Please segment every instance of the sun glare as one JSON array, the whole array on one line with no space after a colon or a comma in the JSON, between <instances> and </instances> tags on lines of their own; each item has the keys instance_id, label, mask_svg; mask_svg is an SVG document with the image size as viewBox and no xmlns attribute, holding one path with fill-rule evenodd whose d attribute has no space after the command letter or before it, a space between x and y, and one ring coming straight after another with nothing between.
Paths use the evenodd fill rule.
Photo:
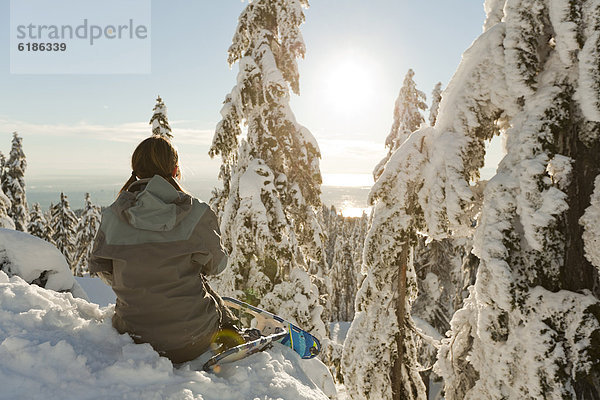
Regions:
<instances>
[{"instance_id":1,"label":"sun glare","mask_svg":"<svg viewBox=\"0 0 600 400\"><path fill-rule=\"evenodd\" d=\"M356 218L361 217L362 217L363 213L369 214L370 212L370 208L345 207L340 210L340 214L344 217Z\"/></svg>"},{"instance_id":2,"label":"sun glare","mask_svg":"<svg viewBox=\"0 0 600 400\"><path fill-rule=\"evenodd\" d=\"M352 52L334 58L329 64L328 72L324 74L325 78L325 82L323 86L323 99L335 112L346 114L352 114L366 107L374 99L374 71L372 63L368 58L362 55Z\"/></svg>"},{"instance_id":3,"label":"sun glare","mask_svg":"<svg viewBox=\"0 0 600 400\"><path fill-rule=\"evenodd\" d=\"M345 217L355 218L362 217L363 213L370 215L372 208L370 207L357 207L357 205L354 201L344 200L342 205L338 211L338 213Z\"/></svg>"}]
</instances>

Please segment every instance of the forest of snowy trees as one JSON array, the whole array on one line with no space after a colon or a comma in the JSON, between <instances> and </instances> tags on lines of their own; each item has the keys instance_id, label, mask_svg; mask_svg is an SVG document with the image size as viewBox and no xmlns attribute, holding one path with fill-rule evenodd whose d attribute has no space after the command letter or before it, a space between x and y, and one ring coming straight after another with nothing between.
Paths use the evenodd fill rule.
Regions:
<instances>
[{"instance_id":1,"label":"forest of snowy trees","mask_svg":"<svg viewBox=\"0 0 600 400\"><path fill-rule=\"evenodd\" d=\"M0 197L0 228L7 228L29 233L53 244L61 251L75 276L82 276L89 274L87 264L92 245L100 223L101 208L92 203L89 193L85 196L85 206L83 210L78 210L79 216L70 207L67 197L64 193L60 193L60 199L58 203L50 206L48 210L43 211L39 203L33 203L30 207L26 201L25 173L27 164L21 137L15 132L13 137L11 150L8 161L0 152L0 180L1 184Z\"/></svg>"},{"instance_id":2,"label":"forest of snowy trees","mask_svg":"<svg viewBox=\"0 0 600 400\"><path fill-rule=\"evenodd\" d=\"M486 0L484 31L465 52L459 67L446 88L436 83L429 97L415 85L413 69L407 71L390 116L391 130L382 146L387 152L382 160L373 160L374 184L369 195L370 211L357 218L343 217L334 205L321 203L320 147L309 129L296 120L289 97L299 92L298 60L306 51L301 31L307 0L254 0L244 8L228 52L228 64L240 67L234 85L225 98L208 155L220 158L219 187L214 189L210 204L218 216L223 245L230 257L226 271L210 280L218 293L240 299L285 317L323 340L322 359L350 399L409 399L600 399L600 3L596 0ZM45 212L38 203L28 207L25 186L26 161L21 138L15 132L8 160L0 154L0 227L28 232L54 244L64 255L75 276L87 275L87 262L100 219L100 209L86 194L84 210L72 211L65 194ZM504 138L506 153L491 180L480 179L487 143L496 136ZM159 95L150 122L152 134L178 140L168 122L167 107ZM341 321L351 324L343 344L332 338L332 325Z\"/></svg>"},{"instance_id":3,"label":"forest of snowy trees","mask_svg":"<svg viewBox=\"0 0 600 400\"><path fill-rule=\"evenodd\" d=\"M355 229L316 229L311 221L319 211L318 146L308 131L296 122L288 106L289 91L297 91L298 75L295 59L305 53L298 27L303 19L301 2L254 1L245 9L229 52L229 62L241 64L236 86L226 98L210 155L221 155L223 188L216 191L213 204L218 208L225 240L235 260L223 287L277 312L288 311L283 305L295 292L303 296L290 311L290 317L318 333L318 318L354 318L344 345L340 367L350 398L424 399L434 382L443 382L446 398L597 398L599 394L599 336L597 251L596 201L595 182L600 166L598 147L599 100L598 23L600 9L591 1L487 1L484 33L472 45L445 91L437 84L432 95L429 125L425 123L426 96L414 85L412 69L408 72L395 105L391 131L385 143L389 153L374 169L375 184L369 197L374 210L367 227L359 275L353 247L343 239L354 234ZM505 136L507 153L490 182L480 181L479 170L484 166L485 142L497 135ZM346 297L358 287L354 305L347 306ZM241 124L248 128L247 138L242 138ZM330 272L346 270L343 279ZM312 282L299 278L309 272ZM323 211L323 222L332 216Z\"/></svg>"}]
</instances>

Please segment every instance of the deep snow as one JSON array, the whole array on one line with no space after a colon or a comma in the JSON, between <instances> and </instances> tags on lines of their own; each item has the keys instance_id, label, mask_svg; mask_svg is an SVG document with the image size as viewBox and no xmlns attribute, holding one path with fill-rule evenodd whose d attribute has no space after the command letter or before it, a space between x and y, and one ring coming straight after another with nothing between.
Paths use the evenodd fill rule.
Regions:
<instances>
[{"instance_id":1,"label":"deep snow","mask_svg":"<svg viewBox=\"0 0 600 400\"><path fill-rule=\"evenodd\" d=\"M58 292L28 283L18 275L27 276L29 280L36 280L34 270L38 275L47 269L64 284L62 290L73 288L81 297L85 296L81 287L64 273L65 262L47 245L16 231L0 230L0 250L3 254L5 270L10 265L9 275L0 269L0 399L186 399L328 399L320 388L327 382L323 374L325 366L318 360L301 360L294 351L277 344L268 350L223 367L219 375L193 370L188 364L176 369L167 358L161 357L147 344L135 344L127 334L121 335L112 327L111 318L114 312L114 304L102 307L83 298L77 298L70 292ZM89 292L91 300L105 304L112 303L111 290L96 278L76 278ZM22 238L18 243L11 239ZM39 257L43 250L46 257Z\"/></svg>"}]
</instances>

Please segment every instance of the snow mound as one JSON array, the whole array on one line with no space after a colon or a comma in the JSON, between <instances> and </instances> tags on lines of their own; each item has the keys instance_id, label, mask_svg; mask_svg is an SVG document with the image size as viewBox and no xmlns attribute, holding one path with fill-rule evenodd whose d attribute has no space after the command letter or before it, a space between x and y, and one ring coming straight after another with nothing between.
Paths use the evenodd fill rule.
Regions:
<instances>
[{"instance_id":1,"label":"snow mound","mask_svg":"<svg viewBox=\"0 0 600 400\"><path fill-rule=\"evenodd\" d=\"M59 293L29 284L17 276L10 277L0 270L0 383L3 398L20 399L119 399L123 398L207 400L212 399L328 399L303 370L303 361L290 349L276 345L267 352L258 353L236 363L224 367L219 375L193 371L188 365L175 370L170 361L160 356L147 344L134 344L129 335L121 335L112 327L111 318L114 312L114 306L102 308L83 299L76 298L70 293Z\"/></svg>"},{"instance_id":2,"label":"snow mound","mask_svg":"<svg viewBox=\"0 0 600 400\"><path fill-rule=\"evenodd\" d=\"M85 292L75 280L67 263L62 253L52 244L32 235L14 230L0 228L0 271L4 271L9 276L17 275L29 283L34 283L42 287L56 291L65 291L70 292L76 297L87 299Z\"/></svg>"}]
</instances>

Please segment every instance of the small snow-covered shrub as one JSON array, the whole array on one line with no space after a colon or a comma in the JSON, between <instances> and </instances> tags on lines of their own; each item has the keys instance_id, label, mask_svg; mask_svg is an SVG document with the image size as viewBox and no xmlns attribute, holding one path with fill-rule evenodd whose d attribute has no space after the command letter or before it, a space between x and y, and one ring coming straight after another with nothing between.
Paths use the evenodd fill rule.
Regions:
<instances>
[{"instance_id":1,"label":"small snow-covered shrub","mask_svg":"<svg viewBox=\"0 0 600 400\"><path fill-rule=\"evenodd\" d=\"M5 272L9 276L18 276L31 284L36 284L47 289L63 292L71 292L73 296L87 299L86 294L75 280L65 259L61 252L51 244L41 239L29 234L14 230L0 228L0 270Z\"/></svg>"}]
</instances>

